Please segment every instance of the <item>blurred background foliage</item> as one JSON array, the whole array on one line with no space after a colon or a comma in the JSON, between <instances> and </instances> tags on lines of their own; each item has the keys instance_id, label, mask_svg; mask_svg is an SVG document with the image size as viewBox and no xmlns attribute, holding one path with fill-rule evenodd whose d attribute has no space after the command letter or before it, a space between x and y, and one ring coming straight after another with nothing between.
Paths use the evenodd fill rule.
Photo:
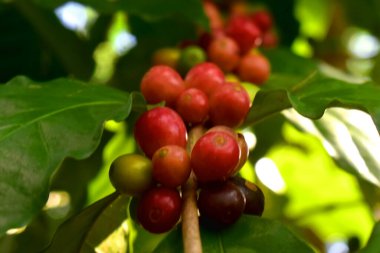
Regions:
<instances>
[{"instance_id":1,"label":"blurred background foliage","mask_svg":"<svg viewBox=\"0 0 380 253\"><path fill-rule=\"evenodd\" d=\"M102 85L109 85L127 91L138 91L141 77L151 64L151 56L157 48L178 46L181 42L195 39L198 28L207 29L208 25L199 1L156 1L140 0L138 4L133 1L87 1L69 2L62 0L3 0L0 6L0 82L4 83L17 75L25 75L35 80L41 81L66 76ZM284 221L299 235L314 246L318 251L332 253L355 252L366 244L374 225L380 218L379 188L349 171L360 163L353 159L351 164L347 164L347 159L339 159L339 154L347 153L348 143L338 143L365 128L367 132L353 140L362 157L364 152L379 151L378 133L364 113L344 110L330 110L322 119L312 122L289 110L243 131L252 146L250 160L242 171L242 175L260 184L265 192L267 203L264 216ZM331 65L355 78L371 78L380 84L380 57L379 53L380 25L380 2L373 0L267 0L255 1L251 3L268 8L273 14L281 46L303 57L316 59ZM108 122L99 147L91 157L81 161L67 159L54 175L50 197L44 209L29 226L8 231L7 235L0 239L0 252L36 252L48 244L58 226L69 216L77 213L86 206L113 192L108 179L108 169L111 161L121 154L136 151L131 132L131 121L119 123ZM138 244L136 249L144 247L142 236L149 237L145 232L137 236L131 225L130 232ZM345 131L352 134L335 136ZM152 239L149 244L158 243Z\"/></svg>"}]
</instances>

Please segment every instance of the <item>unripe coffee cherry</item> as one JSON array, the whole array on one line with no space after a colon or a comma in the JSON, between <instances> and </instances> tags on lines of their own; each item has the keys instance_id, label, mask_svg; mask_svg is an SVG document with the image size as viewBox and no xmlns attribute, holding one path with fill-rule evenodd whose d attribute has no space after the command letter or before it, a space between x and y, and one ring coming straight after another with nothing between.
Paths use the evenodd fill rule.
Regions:
<instances>
[{"instance_id":1,"label":"unripe coffee cherry","mask_svg":"<svg viewBox=\"0 0 380 253\"><path fill-rule=\"evenodd\" d=\"M250 108L250 104L251 104L248 93L246 91L243 86L238 83L225 83L225 85L214 92L211 96L209 100L210 108L209 114L211 122L215 125L224 125L233 128L238 127L244 120Z\"/></svg>"},{"instance_id":2,"label":"unripe coffee cherry","mask_svg":"<svg viewBox=\"0 0 380 253\"><path fill-rule=\"evenodd\" d=\"M222 181L231 176L239 161L240 155L240 149L236 139L229 134L221 131L215 131L207 133L200 137L193 147L191 154L191 166L198 180L202 182Z\"/></svg>"},{"instance_id":3,"label":"unripe coffee cherry","mask_svg":"<svg viewBox=\"0 0 380 253\"><path fill-rule=\"evenodd\" d=\"M208 56L210 60L221 68L225 72L229 72L233 70L238 65L240 58L240 49L237 43L231 38L225 36L223 37L216 38L212 40L208 48Z\"/></svg>"},{"instance_id":4,"label":"unripe coffee cherry","mask_svg":"<svg viewBox=\"0 0 380 253\"><path fill-rule=\"evenodd\" d=\"M179 94L185 90L185 85L183 80L181 76L175 70L168 66L162 65L158 65L152 67L143 77L140 85L141 91L143 95L147 102L151 104L155 104L160 102L165 101L168 106L174 106Z\"/></svg>"},{"instance_id":5,"label":"unripe coffee cherry","mask_svg":"<svg viewBox=\"0 0 380 253\"><path fill-rule=\"evenodd\" d=\"M208 98L204 92L196 88L190 88L183 91L180 95L177 100L176 109L177 113L181 116L183 120L187 123L195 124L204 122L208 118L209 106Z\"/></svg>"},{"instance_id":6,"label":"unripe coffee cherry","mask_svg":"<svg viewBox=\"0 0 380 253\"><path fill-rule=\"evenodd\" d=\"M178 62L178 71L183 75L184 75L193 67L198 64L205 62L207 58L206 52L200 47L195 45L191 45L182 49Z\"/></svg>"},{"instance_id":7,"label":"unripe coffee cherry","mask_svg":"<svg viewBox=\"0 0 380 253\"><path fill-rule=\"evenodd\" d=\"M209 62L205 62L197 65L190 69L185 78L185 84L187 88L196 88L201 90L209 97L213 92L221 87L224 83L224 74L218 66L213 63Z\"/></svg>"},{"instance_id":8,"label":"unripe coffee cherry","mask_svg":"<svg viewBox=\"0 0 380 253\"><path fill-rule=\"evenodd\" d=\"M120 156L113 161L110 168L109 173L109 177L111 182L115 189L121 193L125 194L134 195L138 195L148 189L152 184L152 165L151 161L147 158L141 155L135 154L126 154Z\"/></svg>"},{"instance_id":9,"label":"unripe coffee cherry","mask_svg":"<svg viewBox=\"0 0 380 253\"><path fill-rule=\"evenodd\" d=\"M186 148L187 134L186 126L180 116L173 110L167 107L156 107L148 111L147 111L140 116L135 125L134 132L134 136L137 143L143 152L150 158L151 158L156 150L166 145L177 145Z\"/></svg>"},{"instance_id":10,"label":"unripe coffee cherry","mask_svg":"<svg viewBox=\"0 0 380 253\"><path fill-rule=\"evenodd\" d=\"M179 220L181 212L181 198L178 191L174 189L162 187L158 187L156 188L152 188L145 193L141 198L138 204L137 209L137 218L140 224L148 231L152 233L163 233L168 231L174 227Z\"/></svg>"},{"instance_id":11,"label":"unripe coffee cherry","mask_svg":"<svg viewBox=\"0 0 380 253\"><path fill-rule=\"evenodd\" d=\"M153 173L153 178L159 183L165 186L174 188L179 186L186 182L189 176L191 171L190 164L190 159L186 149L182 147L174 145L168 145L162 147L155 152L152 159Z\"/></svg>"},{"instance_id":12,"label":"unripe coffee cherry","mask_svg":"<svg viewBox=\"0 0 380 253\"><path fill-rule=\"evenodd\" d=\"M263 84L269 77L271 71L270 64L267 58L264 56L260 54L254 53L250 53L252 54L248 54L241 58L241 60L238 66L238 73L240 78L244 81L246 81L259 85Z\"/></svg>"},{"instance_id":13,"label":"unripe coffee cherry","mask_svg":"<svg viewBox=\"0 0 380 253\"><path fill-rule=\"evenodd\" d=\"M174 69L178 68L177 67L178 60L180 56L180 50L177 48L173 48L167 47L169 48L162 48L155 51L152 59L153 65L165 65L170 67Z\"/></svg>"},{"instance_id":14,"label":"unripe coffee cherry","mask_svg":"<svg viewBox=\"0 0 380 253\"><path fill-rule=\"evenodd\" d=\"M238 219L243 213L245 206L245 199L242 193L238 187L229 181L208 185L203 188L201 188L198 199L198 206L201 218L205 218L209 221L211 221L212 225L228 225L232 224L238 220Z\"/></svg>"}]
</instances>

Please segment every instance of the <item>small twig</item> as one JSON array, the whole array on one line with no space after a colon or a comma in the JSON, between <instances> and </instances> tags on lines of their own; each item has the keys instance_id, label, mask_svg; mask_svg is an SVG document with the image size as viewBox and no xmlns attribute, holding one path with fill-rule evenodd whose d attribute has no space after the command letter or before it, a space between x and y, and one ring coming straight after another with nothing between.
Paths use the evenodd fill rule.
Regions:
<instances>
[{"instance_id":1,"label":"small twig","mask_svg":"<svg viewBox=\"0 0 380 253\"><path fill-rule=\"evenodd\" d=\"M199 226L199 221L197 205L197 198L196 196L197 184L195 176L192 171L190 176L186 183L182 187L182 197L183 201L182 214L182 234L184 250L185 253L202 253L202 247ZM192 148L195 143L204 132L204 127L196 127L190 130L188 138L188 152L191 153Z\"/></svg>"}]
</instances>

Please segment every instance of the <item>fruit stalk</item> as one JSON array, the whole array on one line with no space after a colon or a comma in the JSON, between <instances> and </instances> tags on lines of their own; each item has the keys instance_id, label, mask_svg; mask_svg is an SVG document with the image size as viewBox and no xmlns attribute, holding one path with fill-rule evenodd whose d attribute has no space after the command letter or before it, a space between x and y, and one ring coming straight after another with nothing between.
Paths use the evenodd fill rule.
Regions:
<instances>
[{"instance_id":1,"label":"fruit stalk","mask_svg":"<svg viewBox=\"0 0 380 253\"><path fill-rule=\"evenodd\" d=\"M183 201L182 214L182 232L184 251L186 253L202 253L202 247L199 226L199 220L198 213L196 192L197 188L197 184L195 176L192 172L189 178L186 183L182 187L182 197ZM200 137L204 132L203 127L196 127L190 130L188 138L188 144L187 148L190 153L195 143Z\"/></svg>"}]
</instances>

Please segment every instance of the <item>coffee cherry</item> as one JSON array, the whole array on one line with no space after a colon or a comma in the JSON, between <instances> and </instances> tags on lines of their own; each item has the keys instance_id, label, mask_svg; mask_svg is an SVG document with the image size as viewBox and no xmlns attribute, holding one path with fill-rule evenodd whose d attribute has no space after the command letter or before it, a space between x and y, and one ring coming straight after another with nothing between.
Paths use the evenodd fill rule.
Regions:
<instances>
[{"instance_id":1,"label":"coffee cherry","mask_svg":"<svg viewBox=\"0 0 380 253\"><path fill-rule=\"evenodd\" d=\"M244 81L246 81L259 85L263 84L269 78L270 72L270 64L267 58L264 56L260 54L255 53L251 53L244 56L241 60L238 67L238 73L240 78Z\"/></svg>"},{"instance_id":2,"label":"coffee cherry","mask_svg":"<svg viewBox=\"0 0 380 253\"><path fill-rule=\"evenodd\" d=\"M243 213L245 206L245 199L242 193L238 187L229 181L222 182L217 184L208 185L201 189L199 194L198 201L198 206L201 218L204 218L209 221L214 225L228 225L232 224L238 220Z\"/></svg>"},{"instance_id":3,"label":"coffee cherry","mask_svg":"<svg viewBox=\"0 0 380 253\"><path fill-rule=\"evenodd\" d=\"M237 43L232 39L228 37L220 37L213 40L210 44L208 48L208 54L209 60L217 65L225 72L229 72L233 70L237 65L239 61L240 57L240 49Z\"/></svg>"},{"instance_id":4,"label":"coffee cherry","mask_svg":"<svg viewBox=\"0 0 380 253\"><path fill-rule=\"evenodd\" d=\"M240 150L236 139L229 134L221 131L216 131L207 133L200 137L193 147L191 154L191 166L197 178L201 182L221 181L227 179L233 172L239 161L240 154Z\"/></svg>"},{"instance_id":5,"label":"coffee cherry","mask_svg":"<svg viewBox=\"0 0 380 253\"><path fill-rule=\"evenodd\" d=\"M238 165L235 168L233 172L233 174L236 174L244 165L248 159L249 153L249 149L244 137L244 135L240 133L238 133L237 140L240 150L240 156Z\"/></svg>"},{"instance_id":6,"label":"coffee cherry","mask_svg":"<svg viewBox=\"0 0 380 253\"><path fill-rule=\"evenodd\" d=\"M209 62L205 62L197 65L190 69L185 78L185 84L187 88L196 88L201 90L209 97L213 92L221 87L224 83L224 74L218 66L213 63Z\"/></svg>"},{"instance_id":7,"label":"coffee cherry","mask_svg":"<svg viewBox=\"0 0 380 253\"><path fill-rule=\"evenodd\" d=\"M247 16L233 16L229 21L225 29L227 35L235 40L239 46L242 53L246 53L253 48L259 46L261 43L261 32L257 25L252 22Z\"/></svg>"},{"instance_id":8,"label":"coffee cherry","mask_svg":"<svg viewBox=\"0 0 380 253\"><path fill-rule=\"evenodd\" d=\"M204 92L196 88L190 88L183 91L180 95L177 100L176 109L177 112L182 118L186 123L195 124L204 122L208 118L209 106L208 98Z\"/></svg>"},{"instance_id":9,"label":"coffee cherry","mask_svg":"<svg viewBox=\"0 0 380 253\"><path fill-rule=\"evenodd\" d=\"M184 75L185 74L194 66L201 63L206 61L207 56L205 51L200 47L195 45L190 45L182 50L178 61L178 68L177 68L180 73Z\"/></svg>"},{"instance_id":10,"label":"coffee cherry","mask_svg":"<svg viewBox=\"0 0 380 253\"><path fill-rule=\"evenodd\" d=\"M274 31L270 30L268 31L266 31L262 36L262 47L267 48L275 48L278 44L278 37L277 35Z\"/></svg>"},{"instance_id":11,"label":"coffee cherry","mask_svg":"<svg viewBox=\"0 0 380 253\"><path fill-rule=\"evenodd\" d=\"M245 89L240 84L236 83L226 83L224 86L214 92L210 98L209 102L210 106L210 111L209 113L211 122L215 125L225 125L232 128L238 127L244 120L250 108L250 101L249 96Z\"/></svg>"},{"instance_id":12,"label":"coffee cherry","mask_svg":"<svg viewBox=\"0 0 380 253\"><path fill-rule=\"evenodd\" d=\"M181 198L178 191L174 189L162 187L158 187L151 189L145 193L140 200L137 207L137 218L140 224L148 231L152 233L162 233L167 232L174 227L179 220L181 212Z\"/></svg>"},{"instance_id":13,"label":"coffee cherry","mask_svg":"<svg viewBox=\"0 0 380 253\"><path fill-rule=\"evenodd\" d=\"M190 165L190 159L188 154L186 150L182 147L174 145L168 145L162 147L155 152L152 159L153 173L153 178L158 182L165 186L174 188L179 186L185 183L190 174L191 170Z\"/></svg>"},{"instance_id":14,"label":"coffee cherry","mask_svg":"<svg viewBox=\"0 0 380 253\"><path fill-rule=\"evenodd\" d=\"M254 12L251 16L251 19L259 28L262 32L265 32L272 28L273 23L272 18L272 17L268 11L264 10Z\"/></svg>"},{"instance_id":15,"label":"coffee cherry","mask_svg":"<svg viewBox=\"0 0 380 253\"><path fill-rule=\"evenodd\" d=\"M186 127L180 116L173 110L167 107L156 107L143 113L136 122L134 130L134 136L138 145L145 154L150 158L151 158L156 150L163 146L172 144L173 145L177 145L182 147L186 147L187 135Z\"/></svg>"},{"instance_id":16,"label":"coffee cherry","mask_svg":"<svg viewBox=\"0 0 380 253\"><path fill-rule=\"evenodd\" d=\"M126 154L120 156L113 161L110 168L109 173L109 177L111 182L115 189L121 193L125 194L134 195L138 195L149 188L152 184L152 165L151 161L147 158L141 155L135 154Z\"/></svg>"},{"instance_id":17,"label":"coffee cherry","mask_svg":"<svg viewBox=\"0 0 380 253\"><path fill-rule=\"evenodd\" d=\"M265 200L264 195L260 188L255 184L238 176L234 176L231 180L235 185L239 187L245 197L246 201L244 212L246 214L261 216L264 210L264 204Z\"/></svg>"},{"instance_id":18,"label":"coffee cherry","mask_svg":"<svg viewBox=\"0 0 380 253\"><path fill-rule=\"evenodd\" d=\"M215 132L224 132L230 135L237 140L238 138L238 134L234 131L235 130L227 126L223 125L217 125L215 126L214 126L207 130L206 133Z\"/></svg>"},{"instance_id":19,"label":"coffee cherry","mask_svg":"<svg viewBox=\"0 0 380 253\"><path fill-rule=\"evenodd\" d=\"M176 104L175 103L180 93L181 93L185 90L185 86L183 80L179 74L175 70L168 66L162 65L158 65L151 68L143 77L140 85L141 91L147 102L153 104L165 101L168 106L172 106Z\"/></svg>"},{"instance_id":20,"label":"coffee cherry","mask_svg":"<svg viewBox=\"0 0 380 253\"><path fill-rule=\"evenodd\" d=\"M178 60L180 56L180 50L177 48L161 48L154 52L152 59L153 65L165 65L170 67L174 69L178 68L177 67Z\"/></svg>"}]
</instances>

